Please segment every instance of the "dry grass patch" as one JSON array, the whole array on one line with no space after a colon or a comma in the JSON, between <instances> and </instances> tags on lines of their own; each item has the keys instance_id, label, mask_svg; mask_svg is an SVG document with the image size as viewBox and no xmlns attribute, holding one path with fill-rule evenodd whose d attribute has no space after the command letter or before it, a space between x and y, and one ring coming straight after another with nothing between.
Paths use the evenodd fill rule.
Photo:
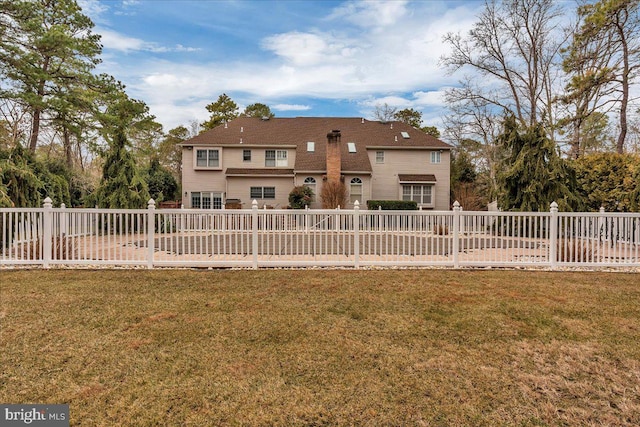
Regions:
<instances>
[{"instance_id":1,"label":"dry grass patch","mask_svg":"<svg viewBox=\"0 0 640 427\"><path fill-rule=\"evenodd\" d=\"M72 425L640 425L640 289L638 275L614 273L555 273L520 271L442 271L438 270L320 271L289 270L245 271L124 270L116 271L0 271L0 363L0 401L70 403Z\"/></svg>"}]
</instances>

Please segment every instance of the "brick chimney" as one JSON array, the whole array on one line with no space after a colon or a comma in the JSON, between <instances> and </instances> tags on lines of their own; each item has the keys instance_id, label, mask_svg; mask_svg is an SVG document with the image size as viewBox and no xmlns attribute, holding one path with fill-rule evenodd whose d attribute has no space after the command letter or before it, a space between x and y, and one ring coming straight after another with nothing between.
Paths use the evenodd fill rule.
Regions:
<instances>
[{"instance_id":1,"label":"brick chimney","mask_svg":"<svg viewBox=\"0 0 640 427\"><path fill-rule=\"evenodd\" d=\"M327 142L326 156L327 182L334 182L339 183L341 175L341 151L340 142L341 134L339 130L333 130L327 134L328 144Z\"/></svg>"}]
</instances>

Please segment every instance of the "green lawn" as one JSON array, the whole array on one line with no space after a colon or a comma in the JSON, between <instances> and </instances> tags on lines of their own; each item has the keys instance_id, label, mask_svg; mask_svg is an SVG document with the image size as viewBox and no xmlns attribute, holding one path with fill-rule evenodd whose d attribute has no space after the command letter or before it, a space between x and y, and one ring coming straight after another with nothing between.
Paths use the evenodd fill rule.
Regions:
<instances>
[{"instance_id":1,"label":"green lawn","mask_svg":"<svg viewBox=\"0 0 640 427\"><path fill-rule=\"evenodd\" d=\"M222 425L407 425L411 426L492 425L536 426L545 425L640 425L640 275L625 273L417 270L211 270L97 270L1 270L0 275L0 403L70 403L71 425L94 426L146 425L191 426Z\"/></svg>"}]
</instances>

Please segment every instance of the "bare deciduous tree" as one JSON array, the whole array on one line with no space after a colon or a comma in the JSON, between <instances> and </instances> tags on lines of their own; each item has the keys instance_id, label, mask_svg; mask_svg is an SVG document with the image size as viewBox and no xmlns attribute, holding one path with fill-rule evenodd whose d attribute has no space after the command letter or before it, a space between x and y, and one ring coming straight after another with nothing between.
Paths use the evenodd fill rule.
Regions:
<instances>
[{"instance_id":1,"label":"bare deciduous tree","mask_svg":"<svg viewBox=\"0 0 640 427\"><path fill-rule=\"evenodd\" d=\"M23 143L29 131L28 115L26 110L19 105L16 101L8 99L0 99L0 149L12 149L16 144Z\"/></svg>"},{"instance_id":2,"label":"bare deciduous tree","mask_svg":"<svg viewBox=\"0 0 640 427\"><path fill-rule=\"evenodd\" d=\"M383 122L388 122L394 119L394 115L397 113L397 108L389 106L386 102L382 105L376 105L373 113L375 120Z\"/></svg>"},{"instance_id":3,"label":"bare deciduous tree","mask_svg":"<svg viewBox=\"0 0 640 427\"><path fill-rule=\"evenodd\" d=\"M482 178L486 183L487 192L486 197L492 200L497 194L497 173L501 159L497 138L501 131L501 121L496 115L493 104L483 97L474 95L474 91L471 82L467 82L463 87L450 90L445 94L445 100L451 112L444 117L445 130L444 135L445 139L453 142L457 149L467 152L470 156Z\"/></svg>"},{"instance_id":4,"label":"bare deciduous tree","mask_svg":"<svg viewBox=\"0 0 640 427\"><path fill-rule=\"evenodd\" d=\"M345 207L348 201L348 195L346 187L343 182L325 181L322 186L320 196L322 203L322 208L327 209L334 209L340 207Z\"/></svg>"},{"instance_id":5,"label":"bare deciduous tree","mask_svg":"<svg viewBox=\"0 0 640 427\"><path fill-rule=\"evenodd\" d=\"M517 118L521 125L528 126L541 123L551 130L555 127L554 102L554 87L559 70L556 62L562 41L555 30L560 11L552 0L488 0L472 30L464 37L459 34L449 33L443 39L451 48L450 54L441 58L441 63L452 73L463 69L472 71L475 76L480 75L483 80L482 86L468 84L473 80L469 77L461 82L461 89L449 91L449 102L467 102L470 96L493 108L495 114L501 114L506 110Z\"/></svg>"}]
</instances>

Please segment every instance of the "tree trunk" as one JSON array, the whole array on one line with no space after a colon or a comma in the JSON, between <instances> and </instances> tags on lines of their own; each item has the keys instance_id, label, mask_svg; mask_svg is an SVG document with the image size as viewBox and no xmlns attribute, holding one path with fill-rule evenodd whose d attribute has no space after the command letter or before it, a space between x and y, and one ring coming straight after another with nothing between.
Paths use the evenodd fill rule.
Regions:
<instances>
[{"instance_id":1,"label":"tree trunk","mask_svg":"<svg viewBox=\"0 0 640 427\"><path fill-rule=\"evenodd\" d=\"M574 129L571 142L570 154L570 158L574 159L578 159L581 155L580 144L580 124L576 121L574 124Z\"/></svg>"},{"instance_id":2,"label":"tree trunk","mask_svg":"<svg viewBox=\"0 0 640 427\"><path fill-rule=\"evenodd\" d=\"M40 120L42 111L42 107L40 106L35 107L33 112L32 129L29 146L29 150L34 153L36 149L39 135ZM37 94L39 102L44 99L45 91L45 87L46 81L42 78L38 84ZM50 57L46 56L44 59L42 67L43 74L47 74L50 60Z\"/></svg>"},{"instance_id":3,"label":"tree trunk","mask_svg":"<svg viewBox=\"0 0 640 427\"><path fill-rule=\"evenodd\" d=\"M38 107L33 110L32 126L32 130L30 138L29 149L31 152L35 153L36 148L39 134L40 120L41 109Z\"/></svg>"},{"instance_id":4,"label":"tree trunk","mask_svg":"<svg viewBox=\"0 0 640 427\"><path fill-rule=\"evenodd\" d=\"M616 29L620 38L623 51L622 55L623 63L622 80L621 84L622 88L622 94L620 110L620 117L619 121L620 127L620 131L616 145L617 153L621 155L624 151L626 136L628 130L627 117L627 111L629 99L629 86L630 64L628 40L627 40L624 26L620 21L620 17L618 14L616 25ZM621 13L628 13L624 9ZM628 19L628 16L624 17Z\"/></svg>"},{"instance_id":5,"label":"tree trunk","mask_svg":"<svg viewBox=\"0 0 640 427\"><path fill-rule=\"evenodd\" d=\"M65 153L65 157L66 163L69 168L73 168L73 159L71 142L70 138L69 131L66 126L63 129L63 144Z\"/></svg>"}]
</instances>

